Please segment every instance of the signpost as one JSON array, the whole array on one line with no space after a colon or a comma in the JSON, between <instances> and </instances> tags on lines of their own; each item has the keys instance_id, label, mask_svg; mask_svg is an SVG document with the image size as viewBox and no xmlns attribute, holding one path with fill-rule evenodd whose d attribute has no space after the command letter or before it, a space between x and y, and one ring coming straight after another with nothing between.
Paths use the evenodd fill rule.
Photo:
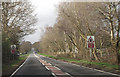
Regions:
<instances>
[{"instance_id":1,"label":"signpost","mask_svg":"<svg viewBox=\"0 0 120 77\"><path fill-rule=\"evenodd\" d=\"M90 50L90 58L92 55L92 49L95 48L95 43L94 36L87 36L87 48L91 49Z\"/></svg>"},{"instance_id":2,"label":"signpost","mask_svg":"<svg viewBox=\"0 0 120 77\"><path fill-rule=\"evenodd\" d=\"M14 54L15 54L16 50L16 45L11 45L11 53Z\"/></svg>"}]
</instances>

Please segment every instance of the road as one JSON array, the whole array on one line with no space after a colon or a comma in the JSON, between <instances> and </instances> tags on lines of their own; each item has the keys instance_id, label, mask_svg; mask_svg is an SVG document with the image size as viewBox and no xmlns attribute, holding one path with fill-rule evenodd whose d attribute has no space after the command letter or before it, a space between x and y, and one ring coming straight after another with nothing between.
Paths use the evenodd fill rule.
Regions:
<instances>
[{"instance_id":1,"label":"road","mask_svg":"<svg viewBox=\"0 0 120 77\"><path fill-rule=\"evenodd\" d=\"M118 76L110 74L110 73L100 71L92 69L78 65L74 64L61 61L49 58L38 54L37 54L34 53L30 54L26 61L20 66L21 67L17 69L11 76L16 77L21 77L25 76L26 77L26 76L31 77L29 76L34 77L46 76L49 77L118 77Z\"/></svg>"},{"instance_id":2,"label":"road","mask_svg":"<svg viewBox=\"0 0 120 77\"><path fill-rule=\"evenodd\" d=\"M34 54L33 53L31 54L30 55L24 64L14 75L15 76L27 76L25 75L30 76L31 76L31 77L35 75L39 76L42 75L40 76L44 75L43 76L45 75L51 77L53 77L52 73L50 73L52 72L48 70L44 67L45 66L41 64L43 63L39 63L41 62L36 58Z\"/></svg>"}]
</instances>

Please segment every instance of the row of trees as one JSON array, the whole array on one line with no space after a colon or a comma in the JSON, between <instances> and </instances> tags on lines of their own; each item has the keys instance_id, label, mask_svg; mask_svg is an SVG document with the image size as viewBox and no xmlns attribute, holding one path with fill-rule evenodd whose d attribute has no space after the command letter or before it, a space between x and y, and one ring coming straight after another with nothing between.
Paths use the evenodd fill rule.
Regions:
<instances>
[{"instance_id":1,"label":"row of trees","mask_svg":"<svg viewBox=\"0 0 120 77\"><path fill-rule=\"evenodd\" d=\"M27 52L31 51L32 46L31 42L27 41L23 41L20 45L19 48L19 52L22 53L29 53Z\"/></svg>"},{"instance_id":2,"label":"row of trees","mask_svg":"<svg viewBox=\"0 0 120 77\"><path fill-rule=\"evenodd\" d=\"M39 42L34 42L36 43L32 44L32 49L33 47L35 51L40 52L41 51L40 44Z\"/></svg>"},{"instance_id":3,"label":"row of trees","mask_svg":"<svg viewBox=\"0 0 120 77\"><path fill-rule=\"evenodd\" d=\"M63 56L80 59L91 60L97 61L100 62L107 62L115 64L118 64L119 62L119 53L120 55L119 48L119 44L120 24L119 17L120 17L118 12L119 4L118 2L114 2L98 3L90 2L92 3L86 2L63 2L62 4L61 2L58 8L58 16L57 21L54 26L55 27L48 27L46 30L46 32L42 39L41 38L40 44L42 51L45 51L51 54L58 54L55 56ZM90 57L89 49L87 47L87 36L91 36L95 36L95 47L96 48L92 49L92 57Z\"/></svg>"},{"instance_id":4,"label":"row of trees","mask_svg":"<svg viewBox=\"0 0 120 77\"><path fill-rule=\"evenodd\" d=\"M27 1L25 2L16 2L12 1L14 2L2 2L2 20L1 18L2 22L2 55L3 63L9 62L11 60L10 56L11 58L11 50L10 46L15 44L16 46L17 44L17 50L19 49L20 43L20 42L24 36L28 35L34 32L34 29L32 28L36 22L37 20L34 14L33 13L33 9L32 5L28 2Z\"/></svg>"}]
</instances>

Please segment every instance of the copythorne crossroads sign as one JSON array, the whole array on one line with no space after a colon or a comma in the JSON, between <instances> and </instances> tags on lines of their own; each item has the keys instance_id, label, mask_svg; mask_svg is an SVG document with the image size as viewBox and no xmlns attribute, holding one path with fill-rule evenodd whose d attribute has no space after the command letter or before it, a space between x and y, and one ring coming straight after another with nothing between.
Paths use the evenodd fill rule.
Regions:
<instances>
[{"instance_id":1,"label":"copythorne crossroads sign","mask_svg":"<svg viewBox=\"0 0 120 77\"><path fill-rule=\"evenodd\" d=\"M95 48L95 43L94 36L87 36L87 48Z\"/></svg>"}]
</instances>

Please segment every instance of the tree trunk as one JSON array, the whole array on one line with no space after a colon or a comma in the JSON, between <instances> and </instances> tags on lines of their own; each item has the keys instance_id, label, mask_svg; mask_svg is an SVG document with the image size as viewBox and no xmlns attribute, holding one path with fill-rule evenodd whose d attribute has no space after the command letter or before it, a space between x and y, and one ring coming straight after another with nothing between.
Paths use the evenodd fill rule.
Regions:
<instances>
[{"instance_id":1,"label":"tree trunk","mask_svg":"<svg viewBox=\"0 0 120 77\"><path fill-rule=\"evenodd\" d=\"M113 26L113 22L111 20L110 24L111 30L111 42L113 45L114 37L114 31Z\"/></svg>"},{"instance_id":2,"label":"tree trunk","mask_svg":"<svg viewBox=\"0 0 120 77\"><path fill-rule=\"evenodd\" d=\"M93 49L93 55L95 58L95 60L100 61L96 53L96 49Z\"/></svg>"}]
</instances>

